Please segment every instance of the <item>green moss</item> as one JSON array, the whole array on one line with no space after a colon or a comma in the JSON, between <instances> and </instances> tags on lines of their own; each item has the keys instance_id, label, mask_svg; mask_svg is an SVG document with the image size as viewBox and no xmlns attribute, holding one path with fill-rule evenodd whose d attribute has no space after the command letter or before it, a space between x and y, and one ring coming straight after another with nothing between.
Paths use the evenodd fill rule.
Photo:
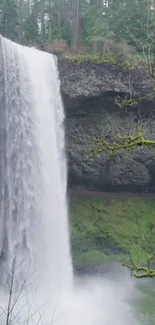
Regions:
<instances>
[{"instance_id":1,"label":"green moss","mask_svg":"<svg viewBox=\"0 0 155 325\"><path fill-rule=\"evenodd\" d=\"M64 55L64 58L70 61L73 61L79 63L77 64L88 63L92 63L99 64L108 63L117 65L123 68L124 70L131 71L138 68L138 67L142 67L145 68L145 64L143 61L143 63L139 60L136 58L131 59L133 60L126 60L120 61L120 57L118 57L112 54L95 55L93 54L82 54L84 55L78 54L73 54L75 55L67 54L69 55Z\"/></svg>"},{"instance_id":2,"label":"green moss","mask_svg":"<svg viewBox=\"0 0 155 325\"><path fill-rule=\"evenodd\" d=\"M146 66L146 62L143 60L139 60L139 59L135 57L135 59L133 56L133 60L127 60L121 63L120 62L120 66L122 66L125 70L130 71L131 71L138 68L142 68L146 70L146 68L149 68L147 67Z\"/></svg>"},{"instance_id":3,"label":"green moss","mask_svg":"<svg viewBox=\"0 0 155 325\"><path fill-rule=\"evenodd\" d=\"M117 260L123 263L124 259L124 256L111 254L112 255L107 255L103 252L98 250L91 250L89 251L83 252L77 256L77 257L74 262L74 265L76 269L80 269L82 267L83 269L87 269L93 267L109 262L112 262Z\"/></svg>"},{"instance_id":4,"label":"green moss","mask_svg":"<svg viewBox=\"0 0 155 325\"><path fill-rule=\"evenodd\" d=\"M102 55L91 55L88 54L84 55L66 55L65 58L71 61L74 61L78 63L78 64L87 63L91 63L89 62L97 64L106 63L116 64L116 61L114 57L106 55L100 56Z\"/></svg>"},{"instance_id":5,"label":"green moss","mask_svg":"<svg viewBox=\"0 0 155 325\"><path fill-rule=\"evenodd\" d=\"M88 267L95 266L106 261L105 260L106 257L104 253L96 250L97 251L89 250L91 251L83 252L78 255L75 261L75 266L76 268L80 268L82 266L83 268Z\"/></svg>"},{"instance_id":6,"label":"green moss","mask_svg":"<svg viewBox=\"0 0 155 325\"><path fill-rule=\"evenodd\" d=\"M141 263L145 263L145 255L143 252L143 245L141 239L141 235L145 241L148 252L151 252L155 247L155 202L154 198L134 197L119 198L114 196L109 199L105 197L72 197L70 209L72 224L72 242L73 258L75 266L83 263L83 259L87 260L89 265L91 260L93 266L98 262L101 264L106 260L105 255L109 258L112 256L118 260L118 255L122 259L124 255L127 261L128 252L130 251L133 259L137 262L137 260ZM97 253L96 257L93 256Z\"/></svg>"}]
</instances>

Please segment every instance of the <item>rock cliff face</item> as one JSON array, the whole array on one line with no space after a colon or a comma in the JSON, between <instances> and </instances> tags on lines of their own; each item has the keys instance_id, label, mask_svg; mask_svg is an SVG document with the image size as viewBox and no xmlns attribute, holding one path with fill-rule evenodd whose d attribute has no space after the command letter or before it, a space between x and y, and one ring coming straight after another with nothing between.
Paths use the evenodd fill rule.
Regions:
<instances>
[{"instance_id":1,"label":"rock cliff face","mask_svg":"<svg viewBox=\"0 0 155 325\"><path fill-rule=\"evenodd\" d=\"M68 180L68 186L72 188L79 188L103 191L155 191L155 149L151 148L138 148L130 152L120 153L114 156L110 156L106 153L99 156L93 156L90 149L94 147L94 136L104 136L108 139L112 139L118 133L122 135L135 134L139 122L143 123L144 135L155 139L155 102L152 98L154 91L152 79L142 67L128 70L115 64L107 63L98 64L91 62L86 62L80 63L65 59L59 59L59 70L61 82L61 90L66 112L66 132L67 150L69 171ZM126 98L144 98L138 104L128 107L120 108L119 103ZM151 94L151 100L147 97Z\"/></svg>"}]
</instances>

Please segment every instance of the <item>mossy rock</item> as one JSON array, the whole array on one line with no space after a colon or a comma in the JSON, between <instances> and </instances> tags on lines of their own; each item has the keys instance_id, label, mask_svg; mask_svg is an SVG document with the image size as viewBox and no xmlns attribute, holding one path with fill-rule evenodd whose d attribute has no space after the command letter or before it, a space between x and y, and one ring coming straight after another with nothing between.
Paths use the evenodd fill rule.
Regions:
<instances>
[{"instance_id":1,"label":"mossy rock","mask_svg":"<svg viewBox=\"0 0 155 325\"><path fill-rule=\"evenodd\" d=\"M83 54L85 55L78 54L74 55L68 54L69 55L65 55L64 58L70 61L76 62L76 63L80 64L87 63L102 64L107 63L117 65L128 71L131 71L138 68L139 67L144 67L144 63L142 66L142 62L141 62L137 59L136 58L129 61L120 60L119 57L116 56L112 54L104 54L100 55L96 54L97 55L89 54Z\"/></svg>"}]
</instances>

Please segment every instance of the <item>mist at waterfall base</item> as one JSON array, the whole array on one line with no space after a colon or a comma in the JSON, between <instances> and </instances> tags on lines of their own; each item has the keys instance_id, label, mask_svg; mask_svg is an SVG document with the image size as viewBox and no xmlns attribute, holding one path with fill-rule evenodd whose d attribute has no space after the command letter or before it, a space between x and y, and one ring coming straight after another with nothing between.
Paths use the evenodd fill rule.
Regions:
<instances>
[{"instance_id":1,"label":"mist at waterfall base","mask_svg":"<svg viewBox=\"0 0 155 325\"><path fill-rule=\"evenodd\" d=\"M128 276L95 278L87 278L83 281L74 279L70 251L68 223L68 214L66 192L67 173L64 149L64 113L60 93L60 83L58 75L56 58L52 55L34 49L21 46L1 37L0 42L0 173L0 280L1 287L0 292L0 324L6 324L6 316L10 294L10 287L13 283L11 294L11 306L9 318L10 324L51 324L55 323L65 325L98 325L102 324L113 325L119 325L138 324L130 302L132 297L136 295L135 283Z\"/></svg>"}]
</instances>

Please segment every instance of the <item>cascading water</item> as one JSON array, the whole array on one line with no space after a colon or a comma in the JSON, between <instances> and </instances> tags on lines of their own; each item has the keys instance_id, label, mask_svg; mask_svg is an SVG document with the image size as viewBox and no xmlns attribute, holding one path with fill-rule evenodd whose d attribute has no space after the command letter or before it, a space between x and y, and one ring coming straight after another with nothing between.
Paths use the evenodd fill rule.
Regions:
<instances>
[{"instance_id":1,"label":"cascading water","mask_svg":"<svg viewBox=\"0 0 155 325\"><path fill-rule=\"evenodd\" d=\"M64 152L64 129L63 125L64 115L60 94L60 84L57 69L56 58L49 54L18 45L6 39L0 38L0 56L1 82L0 105L0 188L1 192L0 201L1 212L0 223L0 245L1 265L0 270L2 278L6 273L6 262L10 269L15 264L22 279L27 268L30 273L35 271L42 284L49 286L51 284L54 290L69 288L72 282L72 267L70 254L68 228L66 194L66 164Z\"/></svg>"},{"instance_id":2,"label":"cascading water","mask_svg":"<svg viewBox=\"0 0 155 325\"><path fill-rule=\"evenodd\" d=\"M64 129L63 125L64 115L60 94L60 86L57 69L56 58L49 54L15 44L1 37L0 42L0 324L8 325L23 324L33 325L58 323L62 325L124 325L137 324L132 309L127 301L133 293L135 294L133 282L129 281L112 281L108 279L99 279L99 283L91 279L85 284L76 286L73 282L72 265L70 254L68 223L67 217L66 182L66 163L64 151ZM12 306L9 313L9 323L6 319L8 314L8 306ZM10 291L6 288L8 284Z\"/></svg>"}]
</instances>

